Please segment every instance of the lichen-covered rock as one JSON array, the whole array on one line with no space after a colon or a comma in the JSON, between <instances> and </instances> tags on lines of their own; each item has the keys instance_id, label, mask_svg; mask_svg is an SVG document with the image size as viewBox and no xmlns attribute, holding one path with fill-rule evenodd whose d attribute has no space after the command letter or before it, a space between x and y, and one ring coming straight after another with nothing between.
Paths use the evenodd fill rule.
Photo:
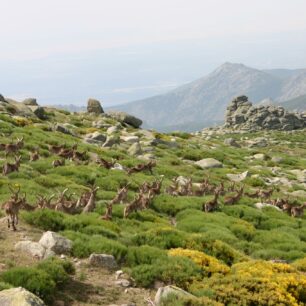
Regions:
<instances>
[{"instance_id":1,"label":"lichen-covered rock","mask_svg":"<svg viewBox=\"0 0 306 306\"><path fill-rule=\"evenodd\" d=\"M112 111L108 113L110 116L116 120L120 121L120 122L128 124L136 128L139 128L142 124L142 120L134 116L124 112L114 111Z\"/></svg>"},{"instance_id":2,"label":"lichen-covered rock","mask_svg":"<svg viewBox=\"0 0 306 306\"><path fill-rule=\"evenodd\" d=\"M129 147L128 152L129 155L134 156L141 155L142 153L142 149L139 143L140 142L135 142L137 143L134 143Z\"/></svg>"},{"instance_id":3,"label":"lichen-covered rock","mask_svg":"<svg viewBox=\"0 0 306 306\"><path fill-rule=\"evenodd\" d=\"M90 143L97 144L101 144L105 142L106 140L106 136L103 134L97 131L89 134L87 134L85 136L85 142Z\"/></svg>"},{"instance_id":4,"label":"lichen-covered rock","mask_svg":"<svg viewBox=\"0 0 306 306\"><path fill-rule=\"evenodd\" d=\"M227 108L226 114L226 118L224 127L239 130L249 130L253 131L260 130L293 130L306 127L306 120L302 114L288 112L282 107L271 105L265 105L253 106L246 96L240 96L232 100L232 101Z\"/></svg>"},{"instance_id":5,"label":"lichen-covered rock","mask_svg":"<svg viewBox=\"0 0 306 306\"><path fill-rule=\"evenodd\" d=\"M90 98L87 103L87 112L90 113L99 114L104 113L104 111L102 107L100 102L98 100Z\"/></svg>"},{"instance_id":6,"label":"lichen-covered rock","mask_svg":"<svg viewBox=\"0 0 306 306\"><path fill-rule=\"evenodd\" d=\"M40 106L34 106L30 105L28 106L36 116L40 119L44 119L46 118L46 114L44 108Z\"/></svg>"},{"instance_id":7,"label":"lichen-covered rock","mask_svg":"<svg viewBox=\"0 0 306 306\"><path fill-rule=\"evenodd\" d=\"M19 288L13 288L0 291L0 305L3 306L45 306L45 303L38 297L32 293L21 287L17 287Z\"/></svg>"},{"instance_id":8,"label":"lichen-covered rock","mask_svg":"<svg viewBox=\"0 0 306 306\"><path fill-rule=\"evenodd\" d=\"M69 254L72 248L72 241L56 233L51 231L48 231L44 233L39 242L43 247L47 249L52 251L57 254Z\"/></svg>"},{"instance_id":9,"label":"lichen-covered rock","mask_svg":"<svg viewBox=\"0 0 306 306\"><path fill-rule=\"evenodd\" d=\"M154 301L156 306L162 305L162 301L168 297L168 295L172 295L180 297L185 297L183 296L190 297L194 297L193 295L187 292L182 289L175 286L170 285L168 286L162 287L158 289L157 293L156 293Z\"/></svg>"},{"instance_id":10,"label":"lichen-covered rock","mask_svg":"<svg viewBox=\"0 0 306 306\"><path fill-rule=\"evenodd\" d=\"M94 253L90 255L89 260L89 264L92 266L100 267L112 270L117 268L117 263L113 255L103 254L96 254Z\"/></svg>"},{"instance_id":11,"label":"lichen-covered rock","mask_svg":"<svg viewBox=\"0 0 306 306\"><path fill-rule=\"evenodd\" d=\"M195 163L195 164L203 169L216 168L222 168L223 166L223 164L219 161L213 158L208 158L200 160L196 162Z\"/></svg>"},{"instance_id":12,"label":"lichen-covered rock","mask_svg":"<svg viewBox=\"0 0 306 306\"><path fill-rule=\"evenodd\" d=\"M240 146L234 138L227 138L224 140L224 144L230 146L236 147L240 147Z\"/></svg>"},{"instance_id":13,"label":"lichen-covered rock","mask_svg":"<svg viewBox=\"0 0 306 306\"><path fill-rule=\"evenodd\" d=\"M119 137L113 136L108 136L105 142L102 146L105 147L111 147L116 144L119 144Z\"/></svg>"},{"instance_id":14,"label":"lichen-covered rock","mask_svg":"<svg viewBox=\"0 0 306 306\"><path fill-rule=\"evenodd\" d=\"M62 133L72 135L71 131L63 125L58 123L57 123L54 128L54 130Z\"/></svg>"},{"instance_id":15,"label":"lichen-covered rock","mask_svg":"<svg viewBox=\"0 0 306 306\"><path fill-rule=\"evenodd\" d=\"M28 98L26 99L25 99L22 103L29 106L38 106L38 104L36 98Z\"/></svg>"}]
</instances>

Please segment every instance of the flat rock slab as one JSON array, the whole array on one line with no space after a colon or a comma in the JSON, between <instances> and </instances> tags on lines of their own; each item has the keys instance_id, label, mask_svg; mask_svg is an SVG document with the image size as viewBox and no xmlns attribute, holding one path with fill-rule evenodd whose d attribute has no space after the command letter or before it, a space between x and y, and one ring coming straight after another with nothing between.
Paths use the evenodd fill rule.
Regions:
<instances>
[{"instance_id":1,"label":"flat rock slab","mask_svg":"<svg viewBox=\"0 0 306 306\"><path fill-rule=\"evenodd\" d=\"M116 269L118 266L116 261L113 255L103 254L94 254L94 253L90 255L89 260L89 264L92 266L105 268L111 270Z\"/></svg>"}]
</instances>

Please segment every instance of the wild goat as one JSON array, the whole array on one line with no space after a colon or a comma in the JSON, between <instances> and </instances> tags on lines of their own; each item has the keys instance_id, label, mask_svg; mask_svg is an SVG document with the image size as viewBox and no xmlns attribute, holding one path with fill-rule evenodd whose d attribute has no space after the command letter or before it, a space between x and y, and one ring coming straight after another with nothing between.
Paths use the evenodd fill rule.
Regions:
<instances>
[{"instance_id":1,"label":"wild goat","mask_svg":"<svg viewBox=\"0 0 306 306\"><path fill-rule=\"evenodd\" d=\"M236 191L236 194L232 196L228 196L224 198L224 204L228 205L232 205L239 201L243 194L244 187L241 187L240 189Z\"/></svg>"},{"instance_id":2,"label":"wild goat","mask_svg":"<svg viewBox=\"0 0 306 306\"><path fill-rule=\"evenodd\" d=\"M63 158L68 159L72 159L74 154L74 150L69 148L67 149L64 148L60 150L58 154L57 152L57 155Z\"/></svg>"},{"instance_id":3,"label":"wild goat","mask_svg":"<svg viewBox=\"0 0 306 306\"><path fill-rule=\"evenodd\" d=\"M110 204L107 204L106 212L105 213L101 218L104 220L112 220L112 207L113 207L112 203L108 203Z\"/></svg>"},{"instance_id":4,"label":"wild goat","mask_svg":"<svg viewBox=\"0 0 306 306\"><path fill-rule=\"evenodd\" d=\"M302 204L304 205L299 206L295 206L291 208L291 216L294 217L302 217L304 212L305 206L306 208L306 203Z\"/></svg>"},{"instance_id":5,"label":"wild goat","mask_svg":"<svg viewBox=\"0 0 306 306\"><path fill-rule=\"evenodd\" d=\"M22 137L21 139L17 138L17 142L15 144L13 143L5 144L1 144L1 149L5 150L5 156L8 157L6 156L10 153L14 153L14 154L18 152L22 147L23 149L24 143L24 138Z\"/></svg>"},{"instance_id":6,"label":"wild goat","mask_svg":"<svg viewBox=\"0 0 306 306\"><path fill-rule=\"evenodd\" d=\"M86 205L83 209L82 211L83 213L92 212L95 208L96 203L95 205L96 194L99 189L99 187L95 186L94 185L91 189L90 197Z\"/></svg>"},{"instance_id":7,"label":"wild goat","mask_svg":"<svg viewBox=\"0 0 306 306\"><path fill-rule=\"evenodd\" d=\"M151 202L154 197L154 194L152 190L150 189L148 193L149 194L140 194L138 205L139 209L146 209L150 206Z\"/></svg>"},{"instance_id":8,"label":"wild goat","mask_svg":"<svg viewBox=\"0 0 306 306\"><path fill-rule=\"evenodd\" d=\"M65 164L65 159L60 159L62 160L58 159L56 161L55 159L52 163L52 166L55 168L60 166L64 166Z\"/></svg>"},{"instance_id":9,"label":"wild goat","mask_svg":"<svg viewBox=\"0 0 306 306\"><path fill-rule=\"evenodd\" d=\"M127 199L128 191L128 183L127 185L120 189L118 189L116 196L112 199L110 203L113 204L121 204Z\"/></svg>"},{"instance_id":10,"label":"wild goat","mask_svg":"<svg viewBox=\"0 0 306 306\"><path fill-rule=\"evenodd\" d=\"M34 150L36 151L30 153L30 161L33 162L39 160L40 156L38 150Z\"/></svg>"},{"instance_id":11,"label":"wild goat","mask_svg":"<svg viewBox=\"0 0 306 306\"><path fill-rule=\"evenodd\" d=\"M2 205L2 207L6 213L8 225L8 229L12 225L13 230L16 231L16 226L18 223L18 216L20 208L24 205L26 201L25 197L24 197L20 199L19 198L20 187L19 186L17 192L15 191L9 186L10 191L11 189L12 194L11 198L6 202Z\"/></svg>"},{"instance_id":12,"label":"wild goat","mask_svg":"<svg viewBox=\"0 0 306 306\"><path fill-rule=\"evenodd\" d=\"M21 158L21 156L15 156L15 163L13 164L14 163L5 162L2 168L2 173L4 176L12 172L19 171L20 164Z\"/></svg>"},{"instance_id":13,"label":"wild goat","mask_svg":"<svg viewBox=\"0 0 306 306\"><path fill-rule=\"evenodd\" d=\"M46 208L51 209L55 209L55 206L51 204L52 199L54 198L55 194L53 194L48 198L43 195L37 195L37 202L36 206L39 208L44 209Z\"/></svg>"},{"instance_id":14,"label":"wild goat","mask_svg":"<svg viewBox=\"0 0 306 306\"><path fill-rule=\"evenodd\" d=\"M245 195L249 197L250 198L258 198L259 196L260 190L258 190L252 193L245 192Z\"/></svg>"},{"instance_id":15,"label":"wild goat","mask_svg":"<svg viewBox=\"0 0 306 306\"><path fill-rule=\"evenodd\" d=\"M152 170L156 165L156 161L149 161L148 163L144 164L139 164L127 170L129 171L127 171L128 175L135 173L147 170L149 171L151 175L153 174L153 170Z\"/></svg>"},{"instance_id":16,"label":"wild goat","mask_svg":"<svg viewBox=\"0 0 306 306\"><path fill-rule=\"evenodd\" d=\"M48 145L48 148L50 152L54 154L58 154L61 150L65 148L65 144L63 145L58 145L60 146L52 145Z\"/></svg>"},{"instance_id":17,"label":"wild goat","mask_svg":"<svg viewBox=\"0 0 306 306\"><path fill-rule=\"evenodd\" d=\"M262 190L262 188L259 192L259 194L258 194L261 201L262 203L266 198L266 200L270 200L271 197L274 190L274 188L267 190Z\"/></svg>"},{"instance_id":18,"label":"wild goat","mask_svg":"<svg viewBox=\"0 0 306 306\"><path fill-rule=\"evenodd\" d=\"M130 214L131 213L140 209L141 194L138 194L138 195L134 197L134 200L126 205L124 209L124 218L127 218Z\"/></svg>"},{"instance_id":19,"label":"wild goat","mask_svg":"<svg viewBox=\"0 0 306 306\"><path fill-rule=\"evenodd\" d=\"M211 212L217 209L218 205L219 190L218 192L217 188L214 193L214 197L213 200L210 201L204 204L203 203L202 210L206 212Z\"/></svg>"},{"instance_id":20,"label":"wild goat","mask_svg":"<svg viewBox=\"0 0 306 306\"><path fill-rule=\"evenodd\" d=\"M85 161L87 158L87 151L82 152L76 151L74 151L73 154L72 159L75 161Z\"/></svg>"},{"instance_id":21,"label":"wild goat","mask_svg":"<svg viewBox=\"0 0 306 306\"><path fill-rule=\"evenodd\" d=\"M67 200L66 195L67 190L68 192L68 188L67 188L62 192L61 192L57 201L55 204L55 208L53 208L57 211L61 211L70 214L74 214L76 211L75 207L76 201L71 201L70 199L72 195L69 196Z\"/></svg>"},{"instance_id":22,"label":"wild goat","mask_svg":"<svg viewBox=\"0 0 306 306\"><path fill-rule=\"evenodd\" d=\"M96 163L100 165L102 167L107 168L105 169L110 169L114 167L115 163L116 163L114 159L113 159L110 161L108 161L101 157L99 157L98 159L97 157Z\"/></svg>"}]
</instances>

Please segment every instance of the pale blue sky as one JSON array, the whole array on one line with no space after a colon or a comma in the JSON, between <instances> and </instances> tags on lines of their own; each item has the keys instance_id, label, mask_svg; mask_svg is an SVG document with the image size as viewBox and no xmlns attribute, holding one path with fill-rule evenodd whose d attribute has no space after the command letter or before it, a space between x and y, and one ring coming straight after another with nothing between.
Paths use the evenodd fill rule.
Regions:
<instances>
[{"instance_id":1,"label":"pale blue sky","mask_svg":"<svg viewBox=\"0 0 306 306\"><path fill-rule=\"evenodd\" d=\"M230 0L99 0L26 0L2 0L0 4L1 17L0 22L0 63L2 70L0 77L0 92L7 96L22 97L30 95L38 97L42 103L83 103L88 96L95 96L109 104L117 103L147 96L168 90L178 85L204 75L225 61L241 62L257 68L306 68L306 1L302 0Z\"/></svg>"}]
</instances>

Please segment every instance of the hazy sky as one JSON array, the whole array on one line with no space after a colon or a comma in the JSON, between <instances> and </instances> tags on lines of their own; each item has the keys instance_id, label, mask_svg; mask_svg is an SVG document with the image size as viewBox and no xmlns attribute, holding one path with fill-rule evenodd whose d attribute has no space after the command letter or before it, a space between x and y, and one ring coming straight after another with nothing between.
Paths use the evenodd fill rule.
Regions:
<instances>
[{"instance_id":1,"label":"hazy sky","mask_svg":"<svg viewBox=\"0 0 306 306\"><path fill-rule=\"evenodd\" d=\"M32 95L47 103L82 103L86 97L93 96L103 100L108 104L117 103L168 90L175 86L202 76L226 61L241 62L257 68L299 68L306 67L306 0L300 0L172 0L33 0L1 0L0 5L1 16L0 21L0 68L0 92L7 96L21 97Z\"/></svg>"}]
</instances>

